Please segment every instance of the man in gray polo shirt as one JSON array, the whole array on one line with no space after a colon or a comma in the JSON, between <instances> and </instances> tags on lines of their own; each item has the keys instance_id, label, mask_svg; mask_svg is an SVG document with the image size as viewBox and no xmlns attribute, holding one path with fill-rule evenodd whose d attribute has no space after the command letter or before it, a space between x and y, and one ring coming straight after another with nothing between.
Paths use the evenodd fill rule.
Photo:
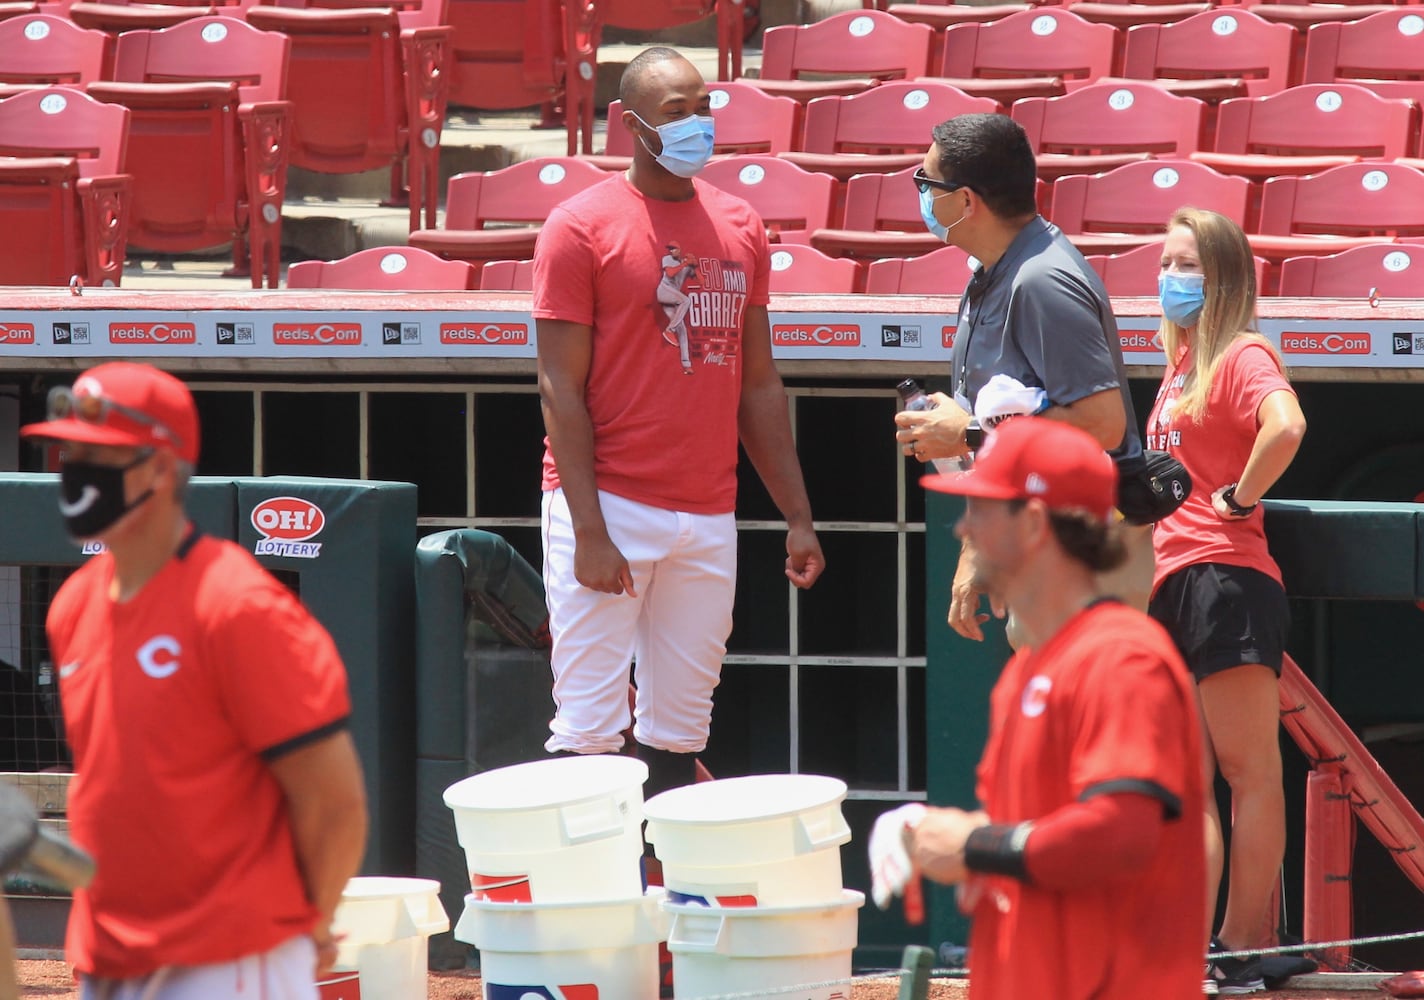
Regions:
<instances>
[{"instance_id":1,"label":"man in gray polo shirt","mask_svg":"<svg viewBox=\"0 0 1424 1000\"><path fill-rule=\"evenodd\" d=\"M983 432L971 418L978 394L991 377L1002 374L1045 391L1048 407L1040 413L1087 430L1113 457L1122 472L1137 471L1145 465L1114 317L1103 283L1061 231L1036 213L1036 159L1021 126L1005 115L969 113L939 124L933 131L934 140L916 177L925 221L932 232L975 257L980 265L962 299L952 354L952 397L934 393L935 409L899 412L897 438L905 451L922 461L962 455L979 445ZM972 550L965 544L953 582L948 624L966 638L981 639L980 589L974 579ZM1146 529L1134 529L1128 565L1103 589L1144 607L1151 578L1151 548Z\"/></svg>"}]
</instances>

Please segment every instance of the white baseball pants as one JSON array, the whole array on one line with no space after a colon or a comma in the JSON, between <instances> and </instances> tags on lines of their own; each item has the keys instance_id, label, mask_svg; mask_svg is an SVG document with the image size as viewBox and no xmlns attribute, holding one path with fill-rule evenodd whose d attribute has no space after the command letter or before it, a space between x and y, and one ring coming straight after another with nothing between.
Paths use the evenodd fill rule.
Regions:
<instances>
[{"instance_id":1,"label":"white baseball pants","mask_svg":"<svg viewBox=\"0 0 1424 1000\"><path fill-rule=\"evenodd\" d=\"M316 953L312 938L299 934L266 952L246 956L232 961L196 966L165 966L146 976L120 980L81 976L80 1000L317 1000L318 994L315 982Z\"/></svg>"},{"instance_id":2,"label":"white baseball pants","mask_svg":"<svg viewBox=\"0 0 1424 1000\"><path fill-rule=\"evenodd\" d=\"M719 680L726 640L731 631L736 569L735 514L704 515L664 510L601 491L598 495L609 535L629 564L638 596L605 594L581 586L574 577L574 535L563 490L544 492L542 515L546 598L549 609L556 713L545 749L595 753L619 752L629 720L627 686L631 659L637 691L633 716L635 740L653 748L685 753L702 752L708 739L713 692Z\"/></svg>"}]
</instances>

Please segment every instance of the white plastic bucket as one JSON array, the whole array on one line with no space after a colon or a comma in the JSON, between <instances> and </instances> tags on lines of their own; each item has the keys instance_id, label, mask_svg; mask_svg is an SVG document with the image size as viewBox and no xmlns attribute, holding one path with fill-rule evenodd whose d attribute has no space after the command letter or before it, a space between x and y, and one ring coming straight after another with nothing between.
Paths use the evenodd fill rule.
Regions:
<instances>
[{"instance_id":1,"label":"white plastic bucket","mask_svg":"<svg viewBox=\"0 0 1424 1000\"><path fill-rule=\"evenodd\" d=\"M654 888L636 900L587 903L539 904L499 903L469 895L454 937L479 947L483 1000L524 1000L528 997L560 998L574 995L589 1000L657 1000L659 993L658 944L666 939L670 917L661 910L662 891Z\"/></svg>"},{"instance_id":2,"label":"white plastic bucket","mask_svg":"<svg viewBox=\"0 0 1424 1000\"><path fill-rule=\"evenodd\" d=\"M642 893L642 785L648 774L646 765L631 756L589 755L544 760L488 771L457 782L445 791L444 801L454 814L458 840L463 848L475 895L496 902L555 903L638 899Z\"/></svg>"},{"instance_id":3,"label":"white plastic bucket","mask_svg":"<svg viewBox=\"0 0 1424 1000\"><path fill-rule=\"evenodd\" d=\"M645 834L662 865L664 883L672 900L729 906L789 906L839 903L843 886L839 849L852 835L839 807L848 792L844 781L820 775L756 775L681 786L653 797L643 807L648 820Z\"/></svg>"},{"instance_id":4,"label":"white plastic bucket","mask_svg":"<svg viewBox=\"0 0 1424 1000\"><path fill-rule=\"evenodd\" d=\"M423 1000L427 996L428 936L449 929L449 920L438 898L440 882L427 879L380 877L360 877L349 880L333 919L332 930L338 939L337 970L358 972L360 996L382 1000ZM332 975L327 983L340 977Z\"/></svg>"},{"instance_id":5,"label":"white plastic bucket","mask_svg":"<svg viewBox=\"0 0 1424 1000\"><path fill-rule=\"evenodd\" d=\"M857 910L863 905L864 895L844 889L839 903L831 905L743 908L712 908L663 902L663 906L673 917L667 946L671 952L677 1000L732 994L758 995L760 990L775 999L791 996L796 1000L847 1000L850 996L851 957L857 941Z\"/></svg>"}]
</instances>

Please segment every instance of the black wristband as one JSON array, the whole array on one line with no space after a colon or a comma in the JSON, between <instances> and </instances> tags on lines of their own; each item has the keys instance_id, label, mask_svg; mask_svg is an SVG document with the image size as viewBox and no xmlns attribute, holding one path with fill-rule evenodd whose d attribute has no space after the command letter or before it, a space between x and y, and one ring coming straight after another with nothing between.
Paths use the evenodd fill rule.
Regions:
<instances>
[{"instance_id":1,"label":"black wristband","mask_svg":"<svg viewBox=\"0 0 1424 1000\"><path fill-rule=\"evenodd\" d=\"M970 451L976 451L982 447L985 437L985 431L976 418L970 421L965 430L965 442Z\"/></svg>"},{"instance_id":2,"label":"black wristband","mask_svg":"<svg viewBox=\"0 0 1424 1000\"><path fill-rule=\"evenodd\" d=\"M1028 835L1032 828L1032 822L1023 822L1015 825L1003 824L991 824L977 828L969 834L965 844L965 867L972 871L1003 875L1025 882L1031 881L1026 869L1025 851Z\"/></svg>"},{"instance_id":3,"label":"black wristband","mask_svg":"<svg viewBox=\"0 0 1424 1000\"><path fill-rule=\"evenodd\" d=\"M1238 484L1233 482L1221 495L1222 499L1235 517L1245 517L1251 514L1256 508L1259 502L1246 506L1239 504L1234 497Z\"/></svg>"}]
</instances>

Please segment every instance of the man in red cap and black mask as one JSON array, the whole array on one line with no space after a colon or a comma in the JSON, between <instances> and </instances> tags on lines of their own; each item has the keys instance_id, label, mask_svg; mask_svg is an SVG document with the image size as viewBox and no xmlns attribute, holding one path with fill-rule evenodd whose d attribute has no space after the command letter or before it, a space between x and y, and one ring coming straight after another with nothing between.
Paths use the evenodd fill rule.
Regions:
<instances>
[{"instance_id":1,"label":"man in red cap and black mask","mask_svg":"<svg viewBox=\"0 0 1424 1000\"><path fill-rule=\"evenodd\" d=\"M49 609L47 630L76 771L68 802L71 835L98 863L92 885L75 893L65 946L87 1000L193 1000L316 997L314 974L336 958L330 923L345 884L357 870L365 847L366 813L361 771L347 724L349 705L345 671L330 636L294 597L239 546L202 535L185 515L184 494L199 453L199 425L194 399L181 381L149 365L118 362L97 366L49 395L49 420L22 428L22 435L59 444L62 514L72 537L105 545L63 585Z\"/></svg>"}]
</instances>

